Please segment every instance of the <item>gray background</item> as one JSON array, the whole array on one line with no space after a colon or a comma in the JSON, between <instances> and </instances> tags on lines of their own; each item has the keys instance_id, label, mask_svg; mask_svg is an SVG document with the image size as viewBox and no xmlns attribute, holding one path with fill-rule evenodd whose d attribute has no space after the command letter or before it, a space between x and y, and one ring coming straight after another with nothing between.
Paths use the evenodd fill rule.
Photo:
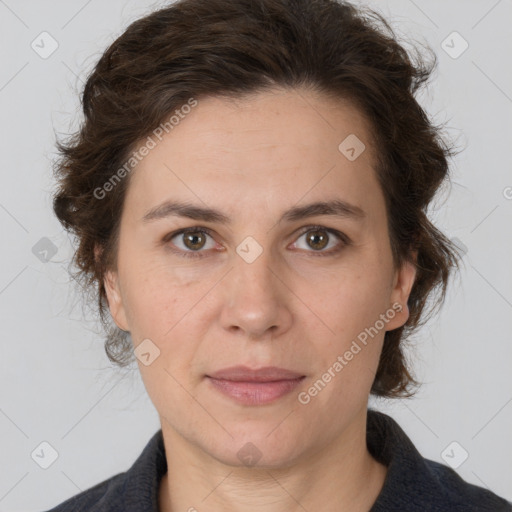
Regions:
<instances>
[{"instance_id":1,"label":"gray background","mask_svg":"<svg viewBox=\"0 0 512 512\"><path fill-rule=\"evenodd\" d=\"M114 370L105 356L97 322L82 304L67 270L73 246L51 211L51 162L55 154L55 134L63 135L75 129L80 118L77 92L102 51L132 21L159 4L143 0L62 0L56 1L0 0L0 45L1 165L0 218L2 249L0 253L0 305L3 347L0 359L0 454L0 511L18 512L44 510L99 482L129 468L159 426L157 413L147 396L135 365L125 371ZM423 386L414 400L371 401L372 405L396 418L423 455L433 460L455 464L461 477L512 500L512 386L511 365L512 273L511 258L512 192L511 141L512 130L511 35L512 4L511 0L437 1L386 0L365 3L387 15L399 35L432 45L439 58L439 67L429 87L419 98L436 123L446 123L446 133L465 150L452 161L453 185L441 195L432 210L432 219L452 238L457 238L467 249L460 278L453 281L443 311L410 342L409 358ZM45 441L55 449L59 456L46 470L39 466L51 452ZM40 54L51 49L52 41L41 32L46 31L59 44L55 52L43 59ZM470 47L459 55L466 40Z\"/></svg>"}]
</instances>

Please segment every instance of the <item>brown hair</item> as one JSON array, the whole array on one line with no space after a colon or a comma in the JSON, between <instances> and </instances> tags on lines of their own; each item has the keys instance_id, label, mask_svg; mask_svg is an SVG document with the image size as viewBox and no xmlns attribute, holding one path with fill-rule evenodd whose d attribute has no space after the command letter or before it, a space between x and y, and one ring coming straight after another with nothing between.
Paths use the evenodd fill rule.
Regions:
<instances>
[{"instance_id":1,"label":"brown hair","mask_svg":"<svg viewBox=\"0 0 512 512\"><path fill-rule=\"evenodd\" d=\"M429 317L425 308L428 298L440 291L430 313L444 301L448 278L459 257L455 246L427 219L427 208L438 189L448 177L448 158L456 152L443 141L439 127L434 126L414 97L417 90L426 82L437 63L435 54L427 65L417 51L415 61L398 41L389 24L377 12L356 8L347 2L328 0L181 0L134 22L106 49L88 78L82 96L84 118L79 131L64 143L57 142L60 157L54 168L60 186L54 197L54 211L63 226L77 237L78 245L73 260L88 290L94 289L101 320L106 329L105 349L109 359L122 368L132 361L133 349L128 334L115 327L109 329L108 306L103 281L106 269L115 267L119 227L124 197L130 181L129 173L99 200L96 192L126 163L137 144L191 98L214 96L237 98L278 86L288 88L304 87L331 97L351 100L371 123L377 147L378 162L376 172L386 199L391 247L396 269L417 250L417 274L408 302L410 317L404 326L385 333L384 346L371 391L375 396L412 396L410 389L418 384L408 370L402 347L403 341ZM101 249L95 257L95 246Z\"/></svg>"}]
</instances>

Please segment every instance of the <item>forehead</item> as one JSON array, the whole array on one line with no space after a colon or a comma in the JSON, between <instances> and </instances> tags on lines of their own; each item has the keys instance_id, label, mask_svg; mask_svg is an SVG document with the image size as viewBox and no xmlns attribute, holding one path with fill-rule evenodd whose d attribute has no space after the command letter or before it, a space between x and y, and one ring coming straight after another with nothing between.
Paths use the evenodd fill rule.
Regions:
<instances>
[{"instance_id":1,"label":"forehead","mask_svg":"<svg viewBox=\"0 0 512 512\"><path fill-rule=\"evenodd\" d=\"M232 153L237 151L256 152L266 146L273 148L281 147L286 148L294 147L299 153L301 148L308 149L303 154L325 159L339 156L338 144L347 136L356 134L370 146L371 127L361 112L348 100L340 99L336 100L310 91L277 89L258 93L239 98L208 97L198 101L199 105L172 130L176 144L185 139L187 143L191 143L191 137L201 139L201 143L208 146L201 154L208 153L208 147L216 148L219 153Z\"/></svg>"},{"instance_id":2,"label":"forehead","mask_svg":"<svg viewBox=\"0 0 512 512\"><path fill-rule=\"evenodd\" d=\"M367 200L379 192L374 170L374 146L371 140L370 125L362 114L348 101L336 100L304 91L275 90L235 99L212 97L197 100L198 104L156 143L155 147L139 162L132 177L128 195L137 193L146 208L177 194L194 200L203 199L207 204L222 203L227 209L244 195L246 203L262 208L262 201L268 205L274 202L295 204L308 194L308 200L318 200L337 190L352 203ZM356 159L351 153L346 150L356 150Z\"/></svg>"}]
</instances>

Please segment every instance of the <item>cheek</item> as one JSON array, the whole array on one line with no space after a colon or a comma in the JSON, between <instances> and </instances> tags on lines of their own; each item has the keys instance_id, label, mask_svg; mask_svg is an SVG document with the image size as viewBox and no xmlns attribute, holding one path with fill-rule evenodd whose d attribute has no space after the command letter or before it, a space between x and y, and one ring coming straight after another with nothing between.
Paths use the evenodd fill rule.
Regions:
<instances>
[{"instance_id":1,"label":"cheek","mask_svg":"<svg viewBox=\"0 0 512 512\"><path fill-rule=\"evenodd\" d=\"M313 330L313 321L309 325L309 331L319 334L311 337L311 342L315 347L316 368L319 373L316 377L325 382L329 382L329 392L319 396L319 403L338 411L332 414L342 417L346 408L357 407L369 393L378 364L385 332L385 328L380 316L387 311L388 291L385 280L380 275L381 267L360 266L356 272L353 267L345 272L338 272L338 277L325 281L316 294L310 296L307 302L329 328L323 327ZM319 321L313 320L317 326Z\"/></svg>"},{"instance_id":2,"label":"cheek","mask_svg":"<svg viewBox=\"0 0 512 512\"><path fill-rule=\"evenodd\" d=\"M147 256L138 261L133 260L125 265L124 272L121 276L123 284L123 301L132 331L140 336L161 339L190 310L200 297L197 289L198 277L185 269L173 268Z\"/></svg>"},{"instance_id":3,"label":"cheek","mask_svg":"<svg viewBox=\"0 0 512 512\"><path fill-rule=\"evenodd\" d=\"M349 264L341 266L331 273L317 276L315 288L310 278L301 280L301 285L297 292L298 296L305 297L305 302L317 316L311 318L307 329L316 335L311 337L318 362L317 369L321 375L329 370L337 376L333 380L332 390L336 389L336 396L339 392L346 403L355 403L369 392L377 368L385 332L385 326L380 318L389 308L389 297L388 274L384 258L380 260L371 256L379 251L367 250L367 257L352 260ZM329 394L325 394L321 400L338 400ZM329 375L324 376L329 380Z\"/></svg>"},{"instance_id":4,"label":"cheek","mask_svg":"<svg viewBox=\"0 0 512 512\"><path fill-rule=\"evenodd\" d=\"M200 320L196 315L202 303L198 301L204 293L204 288L197 285L197 280L186 279L178 272L171 272L160 265L153 265L149 263L131 274L125 289L125 296L132 337L135 346L148 338L157 348L150 348L159 354L148 366L138 362L142 377L149 394L156 403L165 399L165 392L171 392L176 403L186 399L178 382L183 384L185 388L189 388L190 368L197 350L199 341L204 336ZM182 403L182 408L190 407L191 403Z\"/></svg>"},{"instance_id":5,"label":"cheek","mask_svg":"<svg viewBox=\"0 0 512 512\"><path fill-rule=\"evenodd\" d=\"M318 274L314 277L303 277L296 283L297 295L302 298L336 335L354 335L357 330L374 323L388 306L389 295L388 276L388 270L380 263L369 258L362 259L337 268L329 273Z\"/></svg>"}]
</instances>

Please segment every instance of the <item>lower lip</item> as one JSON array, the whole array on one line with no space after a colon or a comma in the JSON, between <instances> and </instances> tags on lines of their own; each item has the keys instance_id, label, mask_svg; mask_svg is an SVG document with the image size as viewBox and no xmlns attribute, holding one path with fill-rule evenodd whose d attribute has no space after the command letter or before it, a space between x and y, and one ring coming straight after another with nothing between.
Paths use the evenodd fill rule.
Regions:
<instances>
[{"instance_id":1,"label":"lower lip","mask_svg":"<svg viewBox=\"0 0 512 512\"><path fill-rule=\"evenodd\" d=\"M290 380L285 380L269 382L244 382L230 381L222 379L216 379L208 377L213 386L222 393L232 398L239 403L246 405L260 405L270 403L292 392L302 381L306 377Z\"/></svg>"}]
</instances>

